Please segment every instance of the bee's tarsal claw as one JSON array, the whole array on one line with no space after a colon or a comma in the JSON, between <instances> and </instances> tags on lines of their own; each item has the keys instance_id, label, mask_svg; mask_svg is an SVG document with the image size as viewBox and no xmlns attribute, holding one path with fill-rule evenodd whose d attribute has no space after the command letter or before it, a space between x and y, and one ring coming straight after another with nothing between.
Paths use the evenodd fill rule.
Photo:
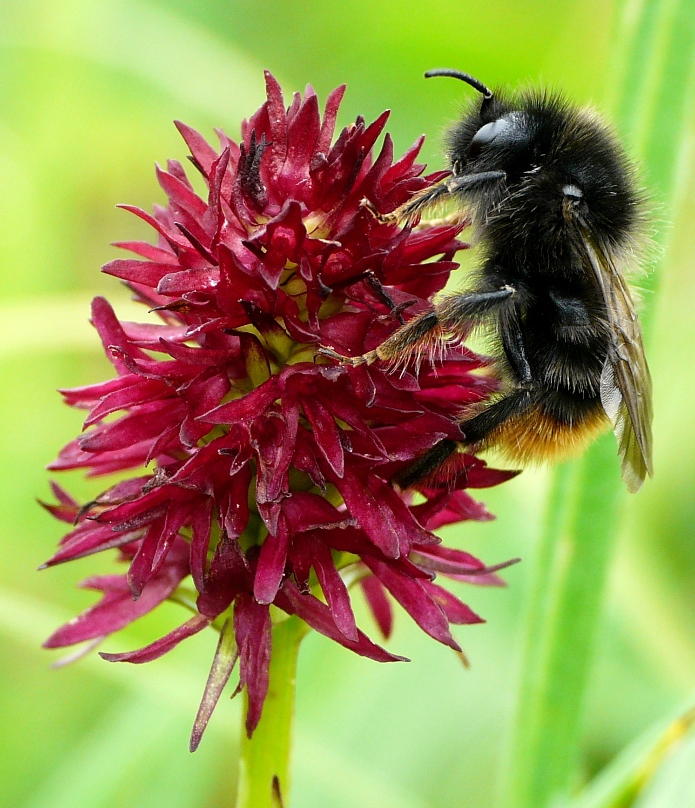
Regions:
<instances>
[{"instance_id":1,"label":"bee's tarsal claw","mask_svg":"<svg viewBox=\"0 0 695 808\"><path fill-rule=\"evenodd\" d=\"M365 197L360 202L360 207L366 209L378 221L383 224L398 224L398 217L395 211L386 215L379 212L371 201Z\"/></svg>"},{"instance_id":2,"label":"bee's tarsal claw","mask_svg":"<svg viewBox=\"0 0 695 808\"><path fill-rule=\"evenodd\" d=\"M365 364L371 364L378 359L376 351L371 351L359 356L351 357L340 354L330 347L322 346L316 351L318 355L326 356L348 366L356 367Z\"/></svg>"}]
</instances>

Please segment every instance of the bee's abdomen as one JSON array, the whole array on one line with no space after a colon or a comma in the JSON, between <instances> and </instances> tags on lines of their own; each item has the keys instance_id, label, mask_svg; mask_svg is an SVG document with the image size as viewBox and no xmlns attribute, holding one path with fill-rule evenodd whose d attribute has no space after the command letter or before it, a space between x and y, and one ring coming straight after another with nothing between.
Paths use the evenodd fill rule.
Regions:
<instances>
[{"instance_id":1,"label":"bee's abdomen","mask_svg":"<svg viewBox=\"0 0 695 808\"><path fill-rule=\"evenodd\" d=\"M593 350L583 351L575 347L556 343L543 355L534 362L535 377L539 386L548 392L551 397L553 393L557 393L557 408L561 408L565 397L585 399L595 398L599 395L601 374L606 354L605 346L601 344L592 346Z\"/></svg>"},{"instance_id":2,"label":"bee's abdomen","mask_svg":"<svg viewBox=\"0 0 695 808\"><path fill-rule=\"evenodd\" d=\"M509 419L491 433L479 448L497 448L511 461L523 464L548 461L556 461L579 454L596 436L608 428L609 422L598 399L587 401L580 401L571 418L567 417L570 413L566 409L564 418L559 419L548 410L547 401L524 414Z\"/></svg>"}]
</instances>

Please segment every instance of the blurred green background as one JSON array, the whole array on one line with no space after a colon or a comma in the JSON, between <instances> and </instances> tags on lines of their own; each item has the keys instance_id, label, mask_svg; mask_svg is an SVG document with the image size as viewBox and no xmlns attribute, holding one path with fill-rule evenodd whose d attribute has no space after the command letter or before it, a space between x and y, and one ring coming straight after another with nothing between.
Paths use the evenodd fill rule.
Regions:
<instances>
[{"instance_id":1,"label":"blurred green background","mask_svg":"<svg viewBox=\"0 0 695 808\"><path fill-rule=\"evenodd\" d=\"M457 112L463 86L421 80L424 69L443 65L468 70L490 84L544 83L564 90L574 100L608 109L614 60L613 11L605 1L432 0L421 4L345 0L341 3L237 0L60 0L4 0L0 10L0 133L2 265L1 413L4 432L0 487L3 546L0 623L4 661L0 675L0 702L6 729L0 765L1 802L24 808L229 805L234 792L240 704L222 701L198 753L187 753L187 739L216 640L212 633L198 635L161 660L141 667L108 664L93 656L57 672L39 642L93 599L74 587L82 577L111 570L107 558L95 557L39 574L33 569L50 555L62 529L34 501L49 494L44 466L80 428L80 414L63 407L54 389L88 383L111 375L87 320L92 295L106 294L126 319L142 317L116 282L97 270L117 253L108 242L150 235L143 224L113 207L117 201L149 207L163 198L153 174L153 162L187 154L170 121L178 117L208 135L216 125L237 136L239 122L263 101L262 68L271 68L288 94L311 81L323 99L336 84L348 82L341 122L393 108L389 128L400 152L425 131L424 157L433 168L441 167L440 134ZM507 590L460 589L465 598L489 623L456 632L473 664L469 671L401 614L389 647L414 659L410 665L380 665L360 659L319 636L306 639L300 658L293 803L300 808L371 806L409 808L491 806L508 736L519 648L520 610L541 516L547 472L529 471L497 490L481 492L498 521L450 529L448 538L493 563L518 554L526 561L507 572ZM582 776L589 776L646 727L686 702L693 689L695 544L693 373L695 275L693 261L694 126L679 158L677 203L671 211L655 193L654 216L668 227L661 286L648 349L655 385L655 477L638 496L627 499L592 677L583 735ZM107 650L126 650L145 643L180 620L172 606L108 641ZM95 490L69 474L61 480L84 495Z\"/></svg>"}]
</instances>

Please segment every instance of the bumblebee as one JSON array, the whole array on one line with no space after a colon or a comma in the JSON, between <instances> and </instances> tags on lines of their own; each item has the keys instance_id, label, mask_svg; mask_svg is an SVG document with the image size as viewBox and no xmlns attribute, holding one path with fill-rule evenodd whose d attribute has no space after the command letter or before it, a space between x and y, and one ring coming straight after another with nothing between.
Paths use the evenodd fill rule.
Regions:
<instances>
[{"instance_id":1,"label":"bumblebee","mask_svg":"<svg viewBox=\"0 0 695 808\"><path fill-rule=\"evenodd\" d=\"M459 446L477 452L494 446L514 461L555 460L578 452L599 433L611 426L616 436L624 481L629 491L637 491L648 474L652 475L651 382L635 306L622 272L632 256L642 220L642 202L631 165L617 140L593 112L572 107L562 97L544 92L495 93L477 79L457 70L430 70L425 76L449 76L467 83L483 97L470 106L447 136L451 176L406 203L390 220L413 223L436 203L449 199L472 219L483 255L469 291L445 296L429 311L410 319L372 352L340 360L355 365L381 360L396 366L422 355L424 347L465 336L473 323L488 325L504 391L480 411L463 414L461 443L443 439L395 480L406 488L432 475Z\"/></svg>"}]
</instances>

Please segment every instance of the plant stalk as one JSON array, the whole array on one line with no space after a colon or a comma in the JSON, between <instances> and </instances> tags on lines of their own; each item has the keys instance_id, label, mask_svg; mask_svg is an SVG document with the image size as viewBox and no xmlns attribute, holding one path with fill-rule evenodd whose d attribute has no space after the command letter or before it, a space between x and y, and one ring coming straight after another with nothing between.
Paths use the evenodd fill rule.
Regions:
<instances>
[{"instance_id":1,"label":"plant stalk","mask_svg":"<svg viewBox=\"0 0 695 808\"><path fill-rule=\"evenodd\" d=\"M291 747L296 684L296 674L299 645L307 629L297 617L291 617L273 626L272 651L269 675L269 686L260 721L252 737L248 738L243 724L240 750L238 790L236 808L288 808L289 804Z\"/></svg>"}]
</instances>

